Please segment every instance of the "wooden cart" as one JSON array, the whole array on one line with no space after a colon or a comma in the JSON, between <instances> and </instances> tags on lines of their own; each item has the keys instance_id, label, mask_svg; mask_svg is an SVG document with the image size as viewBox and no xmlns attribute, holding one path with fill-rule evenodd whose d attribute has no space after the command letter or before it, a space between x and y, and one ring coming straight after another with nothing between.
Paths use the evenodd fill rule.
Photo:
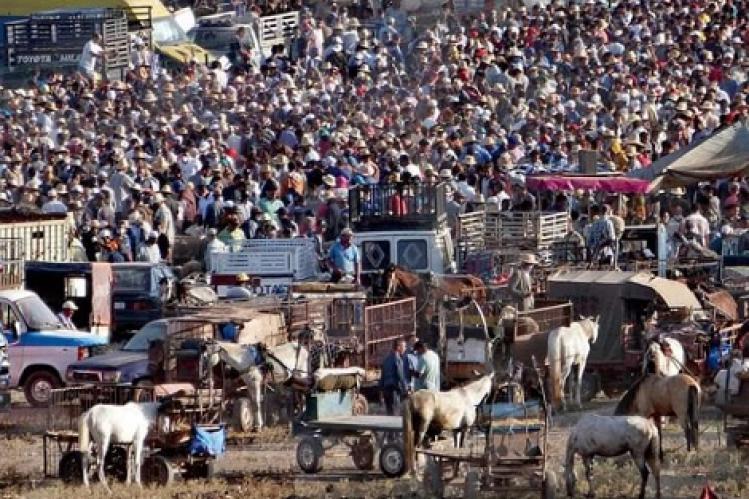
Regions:
<instances>
[{"instance_id":1,"label":"wooden cart","mask_svg":"<svg viewBox=\"0 0 749 499\"><path fill-rule=\"evenodd\" d=\"M463 498L473 498L484 492L495 492L512 498L519 493L537 492L542 499L554 498L556 493L556 477L547 465L547 439L548 413L545 401L527 401L523 399L521 385L514 383L508 383L496 389L492 402L481 406L478 428L484 436L483 445L473 445L469 442L467 448L455 449L417 449L417 453L423 455L427 462L424 478L425 487L436 496L443 496L445 483L464 477Z\"/></svg>"}]
</instances>

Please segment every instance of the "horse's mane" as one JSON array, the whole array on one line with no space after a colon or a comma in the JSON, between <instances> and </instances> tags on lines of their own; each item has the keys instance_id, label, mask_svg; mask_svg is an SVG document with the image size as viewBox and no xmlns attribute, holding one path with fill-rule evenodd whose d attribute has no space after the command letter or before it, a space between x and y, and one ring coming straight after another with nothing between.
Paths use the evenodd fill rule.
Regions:
<instances>
[{"instance_id":1,"label":"horse's mane","mask_svg":"<svg viewBox=\"0 0 749 499\"><path fill-rule=\"evenodd\" d=\"M636 380L632 386L627 391L617 405L614 411L614 415L626 415L631 414L641 384L647 379L647 375L645 375Z\"/></svg>"}]
</instances>

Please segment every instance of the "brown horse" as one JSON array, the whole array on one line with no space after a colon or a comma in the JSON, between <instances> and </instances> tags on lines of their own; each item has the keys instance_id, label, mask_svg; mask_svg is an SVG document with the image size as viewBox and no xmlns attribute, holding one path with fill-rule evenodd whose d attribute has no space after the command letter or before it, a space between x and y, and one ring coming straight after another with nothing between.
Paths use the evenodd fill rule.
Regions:
<instances>
[{"instance_id":1,"label":"brown horse","mask_svg":"<svg viewBox=\"0 0 749 499\"><path fill-rule=\"evenodd\" d=\"M701 397L701 389L699 383L685 373L672 376L646 375L639 379L624 395L615 410L614 415L638 415L653 419L661 436L661 417L675 416L684 430L687 443L687 450L698 449L699 427L699 412ZM663 459L662 442L661 437L660 459Z\"/></svg>"},{"instance_id":2,"label":"brown horse","mask_svg":"<svg viewBox=\"0 0 749 499\"><path fill-rule=\"evenodd\" d=\"M396 265L390 265L385 271L383 278L386 299L399 295L407 296L416 298L417 315L420 315L428 321L432 318L436 310L436 305L447 298L473 299L480 305L485 305L487 298L486 286L480 278L469 274L437 274L431 273L423 275L412 272Z\"/></svg>"}]
</instances>

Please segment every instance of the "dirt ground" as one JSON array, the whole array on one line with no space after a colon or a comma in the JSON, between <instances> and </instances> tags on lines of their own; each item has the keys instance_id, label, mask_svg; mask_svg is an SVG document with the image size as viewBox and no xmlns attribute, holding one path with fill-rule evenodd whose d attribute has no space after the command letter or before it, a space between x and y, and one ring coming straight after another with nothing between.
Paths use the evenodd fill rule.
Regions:
<instances>
[{"instance_id":1,"label":"dirt ground","mask_svg":"<svg viewBox=\"0 0 749 499\"><path fill-rule=\"evenodd\" d=\"M167 488L156 489L129 487L116 483L112 485L113 495L109 496L100 485L94 483L90 491L85 492L87 498L111 497L180 499L184 498L221 499L255 497L270 498L329 498L430 497L416 479L385 479L378 471L368 472L356 471L344 450L337 454L326 453L324 470L316 475L306 475L300 472L295 461L295 441L286 428L277 427L266 430L261 435L245 435L233 440L233 444L219 462L218 477L211 481L180 481ZM696 499L707 480L721 499L748 497L749 457L736 449L727 450L719 412L708 405L702 410L700 451L687 454L682 432L674 424L667 426L664 448L666 454L662 480L663 498ZM42 436L45 426L45 413L16 403L9 413L0 414L0 498L40 498L79 499L84 490L80 487L69 487L54 479L44 478ZM636 497L639 484L639 474L629 458L597 460L593 470L594 492L598 498ZM562 478L564 450L569 429L580 418L581 412L570 412L557 417L549 434L549 459L558 479L557 497L564 497ZM585 407L585 412L611 413L614 404L610 401L596 399ZM581 464L577 461L578 497L582 497L588 492ZM446 496L458 497L462 496L462 484L457 481L445 489ZM486 497L538 497L538 494L505 494L494 492ZM655 497L652 478L648 487L648 497Z\"/></svg>"}]
</instances>

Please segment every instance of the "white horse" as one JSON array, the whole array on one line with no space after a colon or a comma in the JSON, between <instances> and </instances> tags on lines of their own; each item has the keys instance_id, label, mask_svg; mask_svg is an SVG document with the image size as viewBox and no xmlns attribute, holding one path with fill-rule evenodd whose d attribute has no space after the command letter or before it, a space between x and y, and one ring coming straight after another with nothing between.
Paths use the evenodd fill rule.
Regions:
<instances>
[{"instance_id":1,"label":"white horse","mask_svg":"<svg viewBox=\"0 0 749 499\"><path fill-rule=\"evenodd\" d=\"M643 358L643 373L647 372L649 362L652 362L655 370L654 374L659 374L665 376L672 376L678 374L684 370L685 362L685 354L683 346L677 339L671 338L664 338L660 341L666 342L671 352L669 356L664 353L660 343L656 341L651 342Z\"/></svg>"},{"instance_id":2,"label":"white horse","mask_svg":"<svg viewBox=\"0 0 749 499\"><path fill-rule=\"evenodd\" d=\"M421 445L428 430L454 430L454 447L463 446L466 432L475 421L477 416L477 407L487 396L491 390L494 371L478 379L465 385L446 392L438 392L427 390L419 390L409 397L403 408L403 422L404 450L407 470L413 471L415 459L415 447Z\"/></svg>"},{"instance_id":3,"label":"white horse","mask_svg":"<svg viewBox=\"0 0 749 499\"><path fill-rule=\"evenodd\" d=\"M551 331L548 336L547 343L547 357L550 370L550 388L553 406L557 408L561 402L562 409L566 408L564 390L568 378L571 373L573 366L577 366L577 377L575 385L575 401L581 409L581 384L591 344L595 343L597 339L599 326L598 322L600 316L593 318L588 317L572 323L569 327L562 326Z\"/></svg>"},{"instance_id":4,"label":"white horse","mask_svg":"<svg viewBox=\"0 0 749 499\"><path fill-rule=\"evenodd\" d=\"M605 416L593 414L587 414L581 418L571 432L567 444L565 470L567 493L570 497L575 496L576 478L574 470L575 455L578 454L582 457L589 489L588 497L594 497L591 479L591 469L593 456L614 457L629 452L640 472L641 478L639 498L644 499L646 486L649 474L653 473L656 483L656 497L661 498L660 483L660 462L658 458L659 434L655 424L649 419L638 416Z\"/></svg>"},{"instance_id":5,"label":"white horse","mask_svg":"<svg viewBox=\"0 0 749 499\"><path fill-rule=\"evenodd\" d=\"M98 474L99 480L104 486L110 492L104 473L106 455L109 449L110 444L129 444L127 464L126 483L130 483L130 460L134 462L133 474L135 482L140 485L141 481L140 474L144 442L151 426L156 423L160 410L165 402L154 402L142 403L130 402L124 405L97 404L82 415L79 420L79 448L82 454L82 473L84 486L88 486L88 463L90 451L90 439L95 443L98 462ZM169 425L166 417L163 424Z\"/></svg>"},{"instance_id":6,"label":"white horse","mask_svg":"<svg viewBox=\"0 0 749 499\"><path fill-rule=\"evenodd\" d=\"M311 375L309 367L309 354L307 348L295 340L264 351L262 362L257 363L256 346L244 345L226 342L217 342L219 350L218 354L220 359L237 371L247 387L251 409L254 414L253 424L256 431L262 430L263 425L262 409L263 397L264 367L269 368L271 383L275 385L282 384L292 379L308 384L311 380Z\"/></svg>"}]
</instances>

